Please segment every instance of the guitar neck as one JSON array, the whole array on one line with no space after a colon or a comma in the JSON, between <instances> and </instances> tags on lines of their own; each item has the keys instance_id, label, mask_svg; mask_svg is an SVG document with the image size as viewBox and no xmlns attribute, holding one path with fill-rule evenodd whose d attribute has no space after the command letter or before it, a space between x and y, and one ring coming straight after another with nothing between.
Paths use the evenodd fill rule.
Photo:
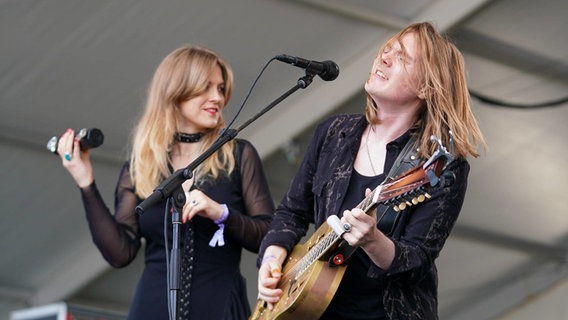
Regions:
<instances>
[{"instance_id":1,"label":"guitar neck","mask_svg":"<svg viewBox=\"0 0 568 320\"><path fill-rule=\"evenodd\" d=\"M309 251L306 255L301 258L291 271L295 278L304 271L309 268L311 264L318 260L332 248L337 242L340 239L334 231L330 232L323 238L313 247Z\"/></svg>"},{"instance_id":2,"label":"guitar neck","mask_svg":"<svg viewBox=\"0 0 568 320\"><path fill-rule=\"evenodd\" d=\"M334 247L340 238L334 231L330 232L317 242L309 251L294 267L291 271L296 274L300 274L310 266L314 262L318 260L330 250ZM360 202L356 207L366 212L367 212L376 207L378 203L377 200L379 194L382 186L378 186L375 190ZM326 228L327 224L319 227L322 228Z\"/></svg>"},{"instance_id":3,"label":"guitar neck","mask_svg":"<svg viewBox=\"0 0 568 320\"><path fill-rule=\"evenodd\" d=\"M357 205L356 208L360 209L367 213L371 210L377 206L379 197L383 186L381 185L380 185L376 188Z\"/></svg>"},{"instance_id":4,"label":"guitar neck","mask_svg":"<svg viewBox=\"0 0 568 320\"><path fill-rule=\"evenodd\" d=\"M335 232L331 232L321 240L303 257L298 265L303 264L301 265L309 266L312 262L317 260L323 256L327 251L333 247L340 238ZM355 207L362 210L367 213L375 207L376 207L378 203L378 199L380 196L382 188L382 184L377 187Z\"/></svg>"}]
</instances>

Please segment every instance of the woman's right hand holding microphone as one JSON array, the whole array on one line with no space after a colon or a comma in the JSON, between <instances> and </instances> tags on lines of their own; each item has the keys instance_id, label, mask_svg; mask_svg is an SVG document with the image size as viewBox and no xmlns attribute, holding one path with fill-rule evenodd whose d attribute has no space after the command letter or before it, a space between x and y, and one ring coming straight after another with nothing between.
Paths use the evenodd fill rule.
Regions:
<instances>
[{"instance_id":1,"label":"woman's right hand holding microphone","mask_svg":"<svg viewBox=\"0 0 568 320\"><path fill-rule=\"evenodd\" d=\"M81 151L79 141L75 137L75 132L71 129L67 129L59 139L57 147L57 152L62 160L63 167L69 172L77 185L81 188L89 186L94 180L92 165L90 159L90 151L89 149Z\"/></svg>"}]
</instances>

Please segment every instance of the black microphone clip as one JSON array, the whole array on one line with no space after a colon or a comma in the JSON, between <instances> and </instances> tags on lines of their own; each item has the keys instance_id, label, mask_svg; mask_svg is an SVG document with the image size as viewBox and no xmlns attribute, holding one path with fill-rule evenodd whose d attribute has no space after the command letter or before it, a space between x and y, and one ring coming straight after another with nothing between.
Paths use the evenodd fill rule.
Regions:
<instances>
[{"instance_id":1,"label":"black microphone clip","mask_svg":"<svg viewBox=\"0 0 568 320\"><path fill-rule=\"evenodd\" d=\"M304 59L299 57L292 56L284 54L280 54L274 58L278 60L302 68L306 70L306 74L313 75L317 75L325 81L330 81L334 80L338 77L339 73L339 68L337 64L331 60L327 60L322 62Z\"/></svg>"}]
</instances>

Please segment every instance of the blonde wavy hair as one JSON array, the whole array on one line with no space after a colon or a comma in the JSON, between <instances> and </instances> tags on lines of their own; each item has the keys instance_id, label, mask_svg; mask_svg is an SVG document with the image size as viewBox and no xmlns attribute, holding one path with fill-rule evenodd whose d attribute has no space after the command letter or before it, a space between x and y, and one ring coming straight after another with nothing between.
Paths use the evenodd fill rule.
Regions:
<instances>
[{"instance_id":1,"label":"blonde wavy hair","mask_svg":"<svg viewBox=\"0 0 568 320\"><path fill-rule=\"evenodd\" d=\"M233 72L230 66L216 53L210 49L199 46L184 46L173 51L162 60L155 72L148 88L147 99L143 112L132 133L132 150L130 160L130 172L136 194L143 199L147 198L161 181L172 174L171 161L169 154L174 143L174 135L178 130L178 125L182 116L178 106L183 102L199 95L206 91L209 79L216 65L220 66L225 84L224 96L225 106L231 97L233 85ZM235 161L233 155L234 141L230 141L200 165L194 173L194 182L207 176L216 178L223 172L231 173L235 165ZM214 141L226 123L221 115L220 120L215 128L209 130L203 138L202 150L208 148Z\"/></svg>"},{"instance_id":2,"label":"blonde wavy hair","mask_svg":"<svg viewBox=\"0 0 568 320\"><path fill-rule=\"evenodd\" d=\"M469 92L467 85L464 58L456 46L438 32L430 22L420 22L408 26L396 34L380 48L379 55L395 43L399 43L404 54L405 50L401 40L404 36L410 33L415 35L420 52L419 57L415 62L421 75L419 81L419 86L415 91L424 94L425 102L417 121L419 139L418 144L420 157L427 158L434 152L437 146L429 139L432 134L440 138L447 148L449 141L449 129L452 133L454 142L454 156L464 158L468 155L479 157L477 150L480 145L486 147L485 139L472 112ZM377 106L368 93L365 111L366 118L369 123L378 123Z\"/></svg>"}]
</instances>

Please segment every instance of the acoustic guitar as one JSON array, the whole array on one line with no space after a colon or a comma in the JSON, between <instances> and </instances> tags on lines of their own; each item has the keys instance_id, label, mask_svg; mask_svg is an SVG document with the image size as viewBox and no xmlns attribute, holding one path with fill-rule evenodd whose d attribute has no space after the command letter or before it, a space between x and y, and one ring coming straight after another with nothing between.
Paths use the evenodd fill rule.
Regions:
<instances>
[{"instance_id":1,"label":"acoustic guitar","mask_svg":"<svg viewBox=\"0 0 568 320\"><path fill-rule=\"evenodd\" d=\"M277 287L282 289L283 293L273 309L269 310L265 301L258 299L252 314L249 320L281 320L318 319L328 306L336 291L346 270L348 259L344 254L344 248L351 248L341 238L342 234L348 231L349 226L343 226L337 215L331 215L326 224L322 224L309 238L305 243L296 245L285 261L282 272L282 276ZM432 188L440 185L442 172L453 158L442 146L431 158L422 165L417 166L391 180L386 181L371 192L357 207L368 214L372 214L372 210L379 204L390 206L397 212L409 206L415 205L428 199Z\"/></svg>"}]
</instances>

